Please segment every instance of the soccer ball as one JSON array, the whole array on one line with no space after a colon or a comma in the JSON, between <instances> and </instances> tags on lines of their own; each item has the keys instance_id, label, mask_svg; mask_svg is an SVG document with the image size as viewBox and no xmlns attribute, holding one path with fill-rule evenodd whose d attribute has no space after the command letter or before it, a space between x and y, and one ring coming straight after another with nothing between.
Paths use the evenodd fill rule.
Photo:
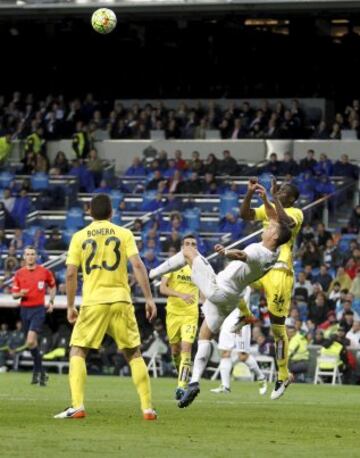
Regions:
<instances>
[{"instance_id":1,"label":"soccer ball","mask_svg":"<svg viewBox=\"0 0 360 458\"><path fill-rule=\"evenodd\" d=\"M94 12L92 16L91 21L92 26L96 32L103 34L107 34L111 32L115 28L117 23L117 19L115 14L112 10L105 8L100 8Z\"/></svg>"}]
</instances>

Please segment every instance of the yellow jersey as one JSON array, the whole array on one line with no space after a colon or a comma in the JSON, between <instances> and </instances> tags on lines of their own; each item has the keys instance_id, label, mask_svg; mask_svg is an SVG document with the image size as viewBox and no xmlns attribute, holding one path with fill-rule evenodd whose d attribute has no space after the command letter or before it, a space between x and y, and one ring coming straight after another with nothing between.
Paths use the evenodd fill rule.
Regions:
<instances>
[{"instance_id":1,"label":"yellow jersey","mask_svg":"<svg viewBox=\"0 0 360 458\"><path fill-rule=\"evenodd\" d=\"M83 296L82 305L90 305L121 302L132 303L128 279L127 264L130 257L139 253L138 251L132 231L116 225L107 220L100 221L95 221L83 229L74 234L71 241L67 257L66 264L70 264L82 268L83 276Z\"/></svg>"},{"instance_id":2,"label":"yellow jersey","mask_svg":"<svg viewBox=\"0 0 360 458\"><path fill-rule=\"evenodd\" d=\"M191 281L191 269L188 265L174 272L164 275L168 280L167 284L169 288L183 294L191 294L195 296L195 300L193 304L188 304L181 298L170 296L167 301L166 309L168 313L181 316L191 316L198 317L199 293L198 287Z\"/></svg>"},{"instance_id":3,"label":"yellow jersey","mask_svg":"<svg viewBox=\"0 0 360 458\"><path fill-rule=\"evenodd\" d=\"M301 228L303 221L303 213L301 209L293 207L283 208L287 215L293 219L296 225L291 229L292 234L291 238L288 243L281 246L280 250L280 254L277 262L281 262L287 265L287 266L292 272L293 268L293 251L296 239L297 236ZM264 205L262 205L259 207L254 209L255 211L255 220L262 221L265 229L269 224L269 220L266 213Z\"/></svg>"}]
</instances>

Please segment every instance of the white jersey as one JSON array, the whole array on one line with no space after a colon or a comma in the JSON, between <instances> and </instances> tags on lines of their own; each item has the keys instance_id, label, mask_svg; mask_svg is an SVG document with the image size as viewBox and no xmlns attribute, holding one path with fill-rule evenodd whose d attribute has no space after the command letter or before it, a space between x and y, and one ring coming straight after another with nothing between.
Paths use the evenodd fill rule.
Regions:
<instances>
[{"instance_id":1,"label":"white jersey","mask_svg":"<svg viewBox=\"0 0 360 458\"><path fill-rule=\"evenodd\" d=\"M275 264L278 258L280 251L279 249L274 252L268 249L261 243L252 243L243 250L247 256L246 262L240 261L231 261L226 268L217 275L217 278L219 286L229 293L233 295L241 296L247 286L264 276Z\"/></svg>"}]
</instances>

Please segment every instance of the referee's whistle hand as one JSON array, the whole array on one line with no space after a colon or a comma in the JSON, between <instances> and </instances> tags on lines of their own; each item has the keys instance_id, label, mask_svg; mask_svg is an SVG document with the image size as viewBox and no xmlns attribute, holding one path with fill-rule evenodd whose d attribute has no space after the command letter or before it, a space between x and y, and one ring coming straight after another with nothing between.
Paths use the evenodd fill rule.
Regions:
<instances>
[{"instance_id":1,"label":"referee's whistle hand","mask_svg":"<svg viewBox=\"0 0 360 458\"><path fill-rule=\"evenodd\" d=\"M146 313L146 317L150 323L151 322L157 317L157 308L155 302L151 301L147 301L145 307Z\"/></svg>"}]
</instances>

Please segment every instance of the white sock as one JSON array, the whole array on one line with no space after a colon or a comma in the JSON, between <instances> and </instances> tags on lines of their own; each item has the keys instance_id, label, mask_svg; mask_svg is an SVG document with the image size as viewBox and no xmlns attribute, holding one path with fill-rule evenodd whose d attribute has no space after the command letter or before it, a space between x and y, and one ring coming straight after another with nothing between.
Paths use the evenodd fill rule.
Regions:
<instances>
[{"instance_id":1,"label":"white sock","mask_svg":"<svg viewBox=\"0 0 360 458\"><path fill-rule=\"evenodd\" d=\"M151 270L149 275L150 279L154 279L156 277L164 275L167 273L175 271L185 266L186 264L185 258L182 251L180 251L175 255L169 258L157 267Z\"/></svg>"},{"instance_id":2,"label":"white sock","mask_svg":"<svg viewBox=\"0 0 360 458\"><path fill-rule=\"evenodd\" d=\"M245 363L249 368L256 376L257 380L263 380L265 377L264 373L261 370L257 362L253 356L249 354L247 359L245 362Z\"/></svg>"},{"instance_id":3,"label":"white sock","mask_svg":"<svg viewBox=\"0 0 360 458\"><path fill-rule=\"evenodd\" d=\"M198 347L197 352L195 356L193 367L193 371L191 381L190 383L199 382L206 367L210 356L211 350L211 344L209 340L198 340Z\"/></svg>"},{"instance_id":4,"label":"white sock","mask_svg":"<svg viewBox=\"0 0 360 458\"><path fill-rule=\"evenodd\" d=\"M221 380L222 386L227 388L230 389L230 376L232 368L232 362L230 357L226 357L221 359L220 366L220 370Z\"/></svg>"}]
</instances>

